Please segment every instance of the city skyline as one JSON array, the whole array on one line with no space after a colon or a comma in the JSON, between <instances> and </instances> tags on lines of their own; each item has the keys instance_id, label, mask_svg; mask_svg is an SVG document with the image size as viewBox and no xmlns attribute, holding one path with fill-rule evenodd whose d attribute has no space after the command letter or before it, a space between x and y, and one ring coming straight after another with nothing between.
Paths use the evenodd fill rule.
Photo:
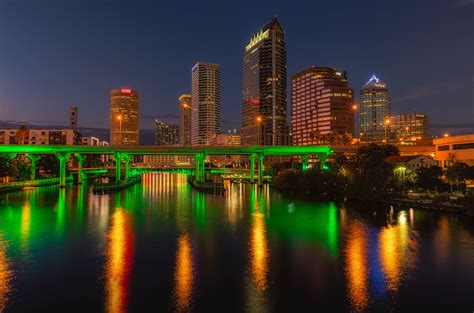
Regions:
<instances>
[{"instance_id":1,"label":"city skyline","mask_svg":"<svg viewBox=\"0 0 474 313\"><path fill-rule=\"evenodd\" d=\"M0 77L0 120L9 120L27 122L32 125L67 125L67 113L71 104L79 107L79 127L94 128L108 127L108 91L113 88L130 87L141 92L141 129L154 129L153 121L157 116L177 122L178 112L174 104L178 95L190 90L189 68L199 59L209 59L222 65L222 130L238 128L241 123L241 70L242 49L249 37L276 13L281 12L278 16L284 26L288 53L288 76L292 75L311 65L344 68L349 74L349 86L354 89L357 103L360 86L374 73L382 77L391 86L392 113L419 112L428 113L432 125L431 134L438 134L447 130L457 122L470 129L474 128L469 118L472 114L472 91L469 66L463 68L455 64L468 61L469 49L456 58L452 58L437 70L445 75L432 75L426 69L433 59L445 57L442 50L431 49L431 59L414 64L416 58L421 58L421 54L415 53L403 62L394 66L398 59L388 51L383 56L372 52L363 59L361 52L342 53L337 49L338 45L334 43L318 51L304 40L316 35L319 43L332 42L325 35L317 31L317 26L309 27L293 16L295 12L305 15L303 8L294 9L278 3L272 6L257 8L253 14L255 18L248 20L239 19L222 8L216 8L228 13L218 17L218 21L229 20L226 28L229 45L224 47L211 41L205 52L201 45L191 53L183 53L171 56L173 48L149 51L160 51L159 62L171 59L177 76L157 75L144 68L153 69L155 64L144 61L136 70L130 71L131 62L135 59L133 54L118 53L113 63L125 61L123 70L113 71L108 68L110 61L99 62L92 51L91 72L104 71L105 75L88 75L83 88L77 88L76 81L85 79L84 74L74 75L59 84L62 88L47 88L56 84L62 73L57 73L58 62L63 65L75 54L61 51L65 56L53 62L50 57L44 65L41 61L31 68L19 66L15 71L10 66L25 61L26 56L8 57L23 41L24 37L19 36L15 47L10 47L1 54L0 62L6 76ZM431 20L433 12L444 9L448 19L455 19L456 23L465 24L467 20L466 10L472 9L472 6L458 6L435 2L426 13L421 14L416 7L421 19ZM23 10L26 16L31 8L21 4L7 3L0 14L0 29L13 29L6 37L15 35L15 22L8 18L13 9ZM450 26L440 37L450 33L458 45L467 34L464 30L454 32L454 26ZM369 46L379 43L379 38L371 38L376 30L370 28L360 40ZM50 12L40 11L35 21L48 30L50 26L42 24ZM22 80L29 92L20 92L19 72L32 74ZM211 35L216 31L207 26L192 31L197 34ZM151 31L144 30L138 37L143 45L143 35L157 33L156 28ZM32 59L38 59L41 52L29 51ZM73 62L63 70L77 70L77 65ZM448 102L451 110L442 113L442 105ZM448 73L452 78L449 82L440 79ZM448 72L444 67L456 67L456 73ZM49 47L54 43L54 36L44 44ZM72 14L69 8L63 8L64 15ZM41 72L46 64L53 64L48 70ZM378 20L372 23L372 28L383 22ZM86 26L79 24L75 30L80 31ZM78 61L84 62L88 61L79 56ZM407 67L413 70L406 76ZM136 52L139 57L143 54L142 50ZM116 43L117 38L110 38L111 42ZM43 81L37 75L49 78ZM383 29L388 33L396 29ZM334 29L335 35L342 30ZM8 58L9 64L1 63ZM389 44L387 39L381 46ZM84 9L78 4L79 12ZM404 34L409 39L408 30ZM336 9L329 6L328 11ZM304 47L304 52L297 48ZM375 53L381 48L374 48ZM409 19L407 23L415 23Z\"/></svg>"}]
</instances>

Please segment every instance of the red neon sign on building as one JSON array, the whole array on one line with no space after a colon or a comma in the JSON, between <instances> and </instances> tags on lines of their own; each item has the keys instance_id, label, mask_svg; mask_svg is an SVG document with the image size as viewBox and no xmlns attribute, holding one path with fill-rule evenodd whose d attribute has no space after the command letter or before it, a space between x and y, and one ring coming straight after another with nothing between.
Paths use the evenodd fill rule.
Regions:
<instances>
[{"instance_id":1,"label":"red neon sign on building","mask_svg":"<svg viewBox=\"0 0 474 313\"><path fill-rule=\"evenodd\" d=\"M121 92L124 93L130 94L131 93L131 89L121 89Z\"/></svg>"}]
</instances>

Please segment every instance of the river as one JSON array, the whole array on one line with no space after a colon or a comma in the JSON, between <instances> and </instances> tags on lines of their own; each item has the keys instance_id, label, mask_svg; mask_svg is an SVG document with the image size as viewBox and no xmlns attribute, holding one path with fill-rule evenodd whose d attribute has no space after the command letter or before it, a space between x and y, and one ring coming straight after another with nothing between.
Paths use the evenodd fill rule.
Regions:
<instances>
[{"instance_id":1,"label":"river","mask_svg":"<svg viewBox=\"0 0 474 313\"><path fill-rule=\"evenodd\" d=\"M236 184L223 196L192 191L183 174L151 173L144 175L142 182L118 193L107 195L92 194L90 186L46 187L0 195L0 312L188 312L240 312L393 311L458 311L471 312L474 308L474 218L461 215L420 210L365 206L359 207L327 202L315 203L286 198L270 188Z\"/></svg>"}]
</instances>

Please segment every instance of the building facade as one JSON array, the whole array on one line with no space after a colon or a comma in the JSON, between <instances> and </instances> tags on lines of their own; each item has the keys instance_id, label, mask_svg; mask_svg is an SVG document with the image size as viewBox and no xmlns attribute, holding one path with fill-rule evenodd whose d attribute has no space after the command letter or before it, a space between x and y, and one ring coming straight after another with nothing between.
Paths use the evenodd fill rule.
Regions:
<instances>
[{"instance_id":1,"label":"building facade","mask_svg":"<svg viewBox=\"0 0 474 313\"><path fill-rule=\"evenodd\" d=\"M175 145L179 145L179 126L177 125L164 123L156 119L155 122L155 144L163 146Z\"/></svg>"},{"instance_id":2,"label":"building facade","mask_svg":"<svg viewBox=\"0 0 474 313\"><path fill-rule=\"evenodd\" d=\"M111 90L110 113L110 144L113 146L123 145L124 146L135 146L139 144L139 93L135 90L126 88Z\"/></svg>"},{"instance_id":3,"label":"building facade","mask_svg":"<svg viewBox=\"0 0 474 313\"><path fill-rule=\"evenodd\" d=\"M315 67L313 66L292 76L291 88L292 92L291 104L292 112L291 126L292 130L292 145L314 145L320 143L320 135L327 135L331 133L352 136L354 131L354 97L353 90L348 86L347 73L330 67Z\"/></svg>"},{"instance_id":4,"label":"building facade","mask_svg":"<svg viewBox=\"0 0 474 313\"><path fill-rule=\"evenodd\" d=\"M74 130L75 131L77 131L78 123L78 109L76 106L72 106L70 109L70 128Z\"/></svg>"},{"instance_id":5,"label":"building facade","mask_svg":"<svg viewBox=\"0 0 474 313\"><path fill-rule=\"evenodd\" d=\"M191 94L182 94L179 98L179 112L180 117L179 128L179 144L182 145L187 146L191 144L191 120L192 108L191 110L192 102L192 98Z\"/></svg>"},{"instance_id":6,"label":"building facade","mask_svg":"<svg viewBox=\"0 0 474 313\"><path fill-rule=\"evenodd\" d=\"M242 125L241 132L243 145L283 145L288 143L287 108L287 57L284 32L276 16L266 25L250 38L244 50L243 65L243 80Z\"/></svg>"},{"instance_id":7,"label":"building facade","mask_svg":"<svg viewBox=\"0 0 474 313\"><path fill-rule=\"evenodd\" d=\"M363 87L360 93L360 115L359 119L360 127L360 137L362 142L380 142L387 141L389 137L390 98L388 88L385 82L384 82L374 75L373 75Z\"/></svg>"},{"instance_id":8,"label":"building facade","mask_svg":"<svg viewBox=\"0 0 474 313\"><path fill-rule=\"evenodd\" d=\"M192 86L191 139L191 145L208 145L211 137L220 132L220 106L221 102L220 87L220 65L211 63L199 62L192 68Z\"/></svg>"},{"instance_id":9,"label":"building facade","mask_svg":"<svg viewBox=\"0 0 474 313\"><path fill-rule=\"evenodd\" d=\"M391 139L395 140L397 143L410 145L419 144L427 144L431 141L428 132L428 114L412 113L405 113L407 114L402 114L391 116L389 125L391 134Z\"/></svg>"},{"instance_id":10,"label":"building facade","mask_svg":"<svg viewBox=\"0 0 474 313\"><path fill-rule=\"evenodd\" d=\"M435 146L435 155L434 159L437 160L442 167L447 167L451 165L454 161L466 163L471 166L474 166L474 134L470 134L466 135L452 136L448 136L441 138L437 138L432 141Z\"/></svg>"},{"instance_id":11,"label":"building facade","mask_svg":"<svg viewBox=\"0 0 474 313\"><path fill-rule=\"evenodd\" d=\"M22 130L14 129L0 129L0 145L18 144L39 145L82 145L82 135L78 132L71 129L60 129L56 130L44 129L26 129Z\"/></svg>"}]
</instances>

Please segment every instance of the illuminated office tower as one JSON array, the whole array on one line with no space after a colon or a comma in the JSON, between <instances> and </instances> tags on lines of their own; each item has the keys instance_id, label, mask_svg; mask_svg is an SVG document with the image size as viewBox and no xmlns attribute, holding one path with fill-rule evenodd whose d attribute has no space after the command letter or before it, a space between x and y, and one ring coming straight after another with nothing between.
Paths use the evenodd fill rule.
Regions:
<instances>
[{"instance_id":1,"label":"illuminated office tower","mask_svg":"<svg viewBox=\"0 0 474 313\"><path fill-rule=\"evenodd\" d=\"M78 108L76 106L72 106L70 109L70 128L75 131L77 131L78 112Z\"/></svg>"},{"instance_id":2,"label":"illuminated office tower","mask_svg":"<svg viewBox=\"0 0 474 313\"><path fill-rule=\"evenodd\" d=\"M370 142L379 142L389 140L390 122L390 99L387 85L377 77L374 74L363 87L360 93L360 135L361 141Z\"/></svg>"},{"instance_id":3,"label":"illuminated office tower","mask_svg":"<svg viewBox=\"0 0 474 313\"><path fill-rule=\"evenodd\" d=\"M210 139L212 137L220 132L220 102L221 98L220 93L220 65L216 64L202 62L198 62L192 69L192 94L191 133L191 145L209 145Z\"/></svg>"},{"instance_id":4,"label":"illuminated office tower","mask_svg":"<svg viewBox=\"0 0 474 313\"><path fill-rule=\"evenodd\" d=\"M245 47L243 61L243 82L242 123L241 136L243 145L283 145L288 143L288 128L286 123L287 113L287 57L284 32L276 16L266 25L251 37Z\"/></svg>"},{"instance_id":5,"label":"illuminated office tower","mask_svg":"<svg viewBox=\"0 0 474 313\"><path fill-rule=\"evenodd\" d=\"M180 114L179 133L179 145L191 145L191 114L192 96L189 94L182 94L179 98L179 110Z\"/></svg>"},{"instance_id":6,"label":"illuminated office tower","mask_svg":"<svg viewBox=\"0 0 474 313\"><path fill-rule=\"evenodd\" d=\"M155 121L156 127L155 140L155 144L158 145L166 146L173 145L177 145L179 142L179 126L177 125L164 123L156 119Z\"/></svg>"},{"instance_id":7,"label":"illuminated office tower","mask_svg":"<svg viewBox=\"0 0 474 313\"><path fill-rule=\"evenodd\" d=\"M354 99L353 90L348 86L347 73L330 67L315 67L313 66L298 73L292 76L292 81L291 85L292 93L292 98L291 102L292 110L292 117L291 121L292 133L292 145L313 145L318 144L322 141L320 135L326 135L333 133L342 135L347 134L349 139L352 135L354 130Z\"/></svg>"},{"instance_id":8,"label":"illuminated office tower","mask_svg":"<svg viewBox=\"0 0 474 313\"><path fill-rule=\"evenodd\" d=\"M119 145L130 146L134 146L139 144L139 93L135 90L126 88L111 90L110 115L110 145L115 146Z\"/></svg>"},{"instance_id":9,"label":"illuminated office tower","mask_svg":"<svg viewBox=\"0 0 474 313\"><path fill-rule=\"evenodd\" d=\"M430 144L430 139L428 133L428 114L412 113L406 113L404 114L395 115L390 117L390 122L391 138L397 141L398 143L407 145L426 144Z\"/></svg>"}]
</instances>

